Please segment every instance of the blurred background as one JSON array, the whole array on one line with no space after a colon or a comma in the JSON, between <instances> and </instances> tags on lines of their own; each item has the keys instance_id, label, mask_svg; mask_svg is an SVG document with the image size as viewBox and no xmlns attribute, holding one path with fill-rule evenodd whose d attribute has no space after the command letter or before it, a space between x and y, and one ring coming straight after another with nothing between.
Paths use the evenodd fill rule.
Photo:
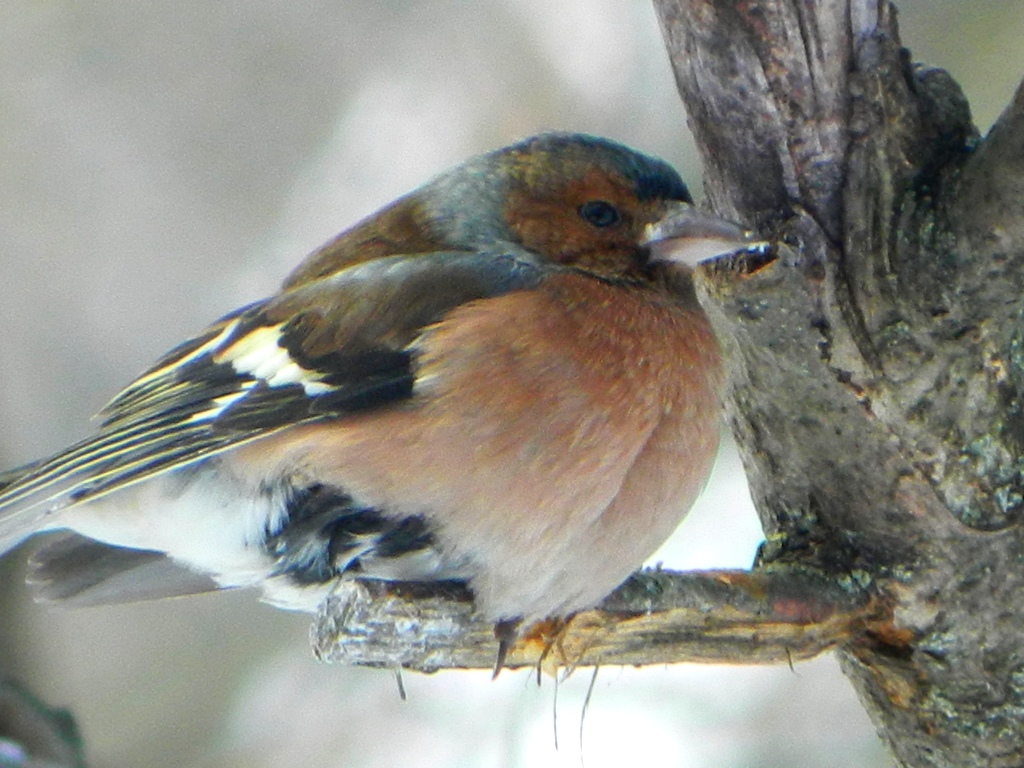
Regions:
<instances>
[{"instance_id":1,"label":"blurred background","mask_svg":"<svg viewBox=\"0 0 1024 768\"><path fill-rule=\"evenodd\" d=\"M547 128L603 133L674 162L699 195L700 173L652 8L639 0L391 0L387 2L234 0L139 4L121 0L5 0L0 6L0 441L0 466L15 465L60 448L90 431L88 416L157 356L219 315L273 291L288 270L324 239L461 158ZM692 666L601 670L585 721L580 718L589 672L539 689L529 673L405 675L410 700L402 702L390 673L325 666L313 660L307 641L308 617L272 610L250 593L220 594L152 604L67 612L35 606L22 588L24 551L0 562L0 674L13 674L51 704L70 707L82 727L89 762L94 768L328 766L580 766L595 767L647 764L704 768L891 765L859 704L831 656L790 668ZM1017 1L902 0L902 30L915 59L947 67L964 86L983 132L1011 96L1024 68L1024 5ZM737 459L728 445L700 506L655 559L670 567L747 567L761 536Z\"/></svg>"}]
</instances>

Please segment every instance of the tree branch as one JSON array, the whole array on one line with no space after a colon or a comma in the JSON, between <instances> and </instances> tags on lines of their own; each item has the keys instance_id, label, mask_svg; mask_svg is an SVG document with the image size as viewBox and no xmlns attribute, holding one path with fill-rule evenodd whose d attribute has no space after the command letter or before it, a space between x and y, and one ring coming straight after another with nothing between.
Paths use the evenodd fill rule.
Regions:
<instances>
[{"instance_id":1,"label":"tree branch","mask_svg":"<svg viewBox=\"0 0 1024 768\"><path fill-rule=\"evenodd\" d=\"M24 766L28 768L84 768L85 764L78 729L71 715L66 710L50 708L12 680L0 678L0 766Z\"/></svg>"},{"instance_id":2,"label":"tree branch","mask_svg":"<svg viewBox=\"0 0 1024 768\"><path fill-rule=\"evenodd\" d=\"M565 625L551 624L536 626L510 653L506 666L555 668L602 664L664 664L684 661L774 663L810 658L866 630L882 633L891 617L883 600L874 599L851 583L841 585L817 575L782 569L778 572L753 574L741 571L682 572L648 571L637 573L596 609L578 614ZM329 661L432 671L443 668L492 668L497 650L492 625L474 617L471 595L459 585L406 584L369 580L347 582L323 607L313 632L313 645L319 657Z\"/></svg>"}]
</instances>

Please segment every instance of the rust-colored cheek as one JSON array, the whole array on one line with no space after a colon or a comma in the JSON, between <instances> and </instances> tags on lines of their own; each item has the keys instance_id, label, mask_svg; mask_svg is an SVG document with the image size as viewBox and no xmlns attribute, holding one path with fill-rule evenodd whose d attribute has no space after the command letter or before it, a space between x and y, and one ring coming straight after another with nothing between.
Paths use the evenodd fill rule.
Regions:
<instances>
[{"instance_id":1,"label":"rust-colored cheek","mask_svg":"<svg viewBox=\"0 0 1024 768\"><path fill-rule=\"evenodd\" d=\"M578 179L569 180L556 194L539 195L528 188L510 190L506 198L504 210L506 224L525 247L560 263L578 266L609 276L618 276L630 273L634 268L638 246L631 230L631 222L639 216L641 205L626 184L603 173L591 172ZM623 217L620 224L604 229L595 227L580 216L578 210L583 203L601 199L615 206Z\"/></svg>"},{"instance_id":2,"label":"rust-colored cheek","mask_svg":"<svg viewBox=\"0 0 1024 768\"><path fill-rule=\"evenodd\" d=\"M574 212L567 216L567 204L510 195L506 211L506 220L510 229L517 234L523 246L530 250L544 255L560 263L571 263L575 261L579 253L593 248L595 239L588 227Z\"/></svg>"}]
</instances>

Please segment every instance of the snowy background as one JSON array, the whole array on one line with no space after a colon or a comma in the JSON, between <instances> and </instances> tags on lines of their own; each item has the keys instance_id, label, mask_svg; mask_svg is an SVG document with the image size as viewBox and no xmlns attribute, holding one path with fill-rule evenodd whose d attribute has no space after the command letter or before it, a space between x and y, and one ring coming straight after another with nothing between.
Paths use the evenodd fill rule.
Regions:
<instances>
[{"instance_id":1,"label":"snowy background","mask_svg":"<svg viewBox=\"0 0 1024 768\"><path fill-rule=\"evenodd\" d=\"M235 0L140 4L121 0L3 0L0 14L0 466L13 465L53 451L89 433L89 414L158 355L224 312L270 292L307 251L376 207L469 155L548 128L608 135L674 162L699 195L699 171L653 12L640 0L455 0L375 2ZM96 768L328 766L577 767L597 768L650 763L691 768L879 767L890 765L849 685L830 656L791 669L697 666L601 670L581 735L580 719L589 673L579 673L560 685L535 686L528 673L405 675L410 701L401 702L389 673L323 666L313 660L307 644L308 617L274 611L251 594L221 594L153 604L66 612L33 605L20 584L24 556L0 560L0 674L14 675L51 703L71 707L84 732L90 764ZM964 85L983 131L1010 97L1024 69L1024 4L1014 1L903 0L902 35L917 59L947 67ZM747 567L760 537L735 454L725 451L704 500L656 559L671 567Z\"/></svg>"}]
</instances>

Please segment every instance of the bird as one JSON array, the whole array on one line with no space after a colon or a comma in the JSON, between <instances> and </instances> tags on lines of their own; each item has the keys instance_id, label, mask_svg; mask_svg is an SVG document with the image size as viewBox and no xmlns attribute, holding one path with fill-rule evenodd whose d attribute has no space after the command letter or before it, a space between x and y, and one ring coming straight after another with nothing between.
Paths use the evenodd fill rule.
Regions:
<instances>
[{"instance_id":1,"label":"bird","mask_svg":"<svg viewBox=\"0 0 1024 768\"><path fill-rule=\"evenodd\" d=\"M126 602L238 587L262 587L264 600L286 609L314 611L344 578L463 582L470 588L479 617L494 624L502 658L522 627L592 607L628 577L675 529L706 482L717 449L723 376L720 350L696 296L691 267L704 259L761 247L744 228L698 210L683 180L669 164L605 138L573 133L543 133L465 161L348 229L306 257L274 295L231 312L161 358L108 402L95 434L63 451L0 476L0 555L40 532L50 534L30 558L28 580L39 599L75 606Z\"/></svg>"}]
</instances>

